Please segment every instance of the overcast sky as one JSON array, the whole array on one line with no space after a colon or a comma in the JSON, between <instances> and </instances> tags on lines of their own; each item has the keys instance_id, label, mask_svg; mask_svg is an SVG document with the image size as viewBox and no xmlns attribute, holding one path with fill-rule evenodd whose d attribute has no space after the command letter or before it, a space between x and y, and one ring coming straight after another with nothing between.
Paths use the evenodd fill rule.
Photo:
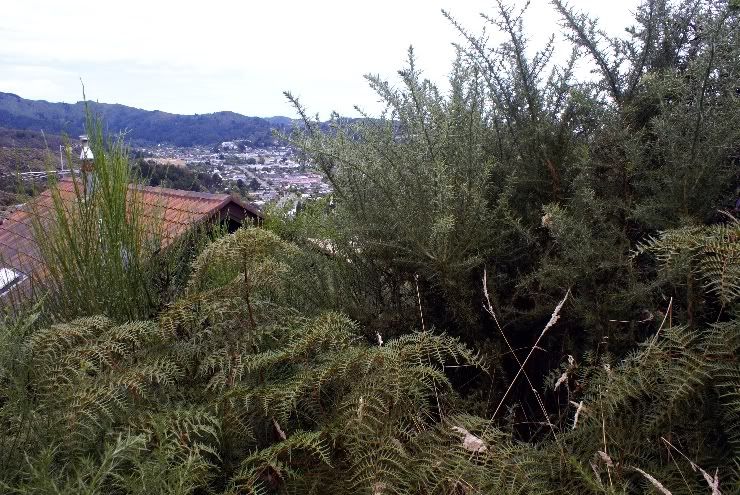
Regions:
<instances>
[{"instance_id":1,"label":"overcast sky","mask_svg":"<svg viewBox=\"0 0 740 495\"><path fill-rule=\"evenodd\" d=\"M380 108L362 76L369 72L394 80L396 70L403 66L408 46L414 44L419 65L427 77L443 84L454 53L451 43L461 39L440 12L443 7L476 33L483 24L479 12L493 13L492 0L279 0L205 1L128 0L124 2L67 0L3 0L0 19L0 91L15 93L25 98L72 102L82 99L80 79L84 82L88 99L185 114L230 110L251 116L295 115L281 93L285 90L293 91L311 111L326 117L332 109L351 116L353 104L374 111ZM571 0L571 4L599 17L606 32L619 33L630 22L637 0L590 1ZM527 31L536 46L557 30L557 16L545 0L533 0L527 16Z\"/></svg>"}]
</instances>

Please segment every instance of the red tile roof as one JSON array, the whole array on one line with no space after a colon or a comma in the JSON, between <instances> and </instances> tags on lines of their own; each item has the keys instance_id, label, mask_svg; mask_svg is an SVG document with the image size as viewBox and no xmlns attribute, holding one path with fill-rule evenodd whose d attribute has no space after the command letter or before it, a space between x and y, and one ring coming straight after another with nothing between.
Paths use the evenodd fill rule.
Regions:
<instances>
[{"instance_id":1,"label":"red tile roof","mask_svg":"<svg viewBox=\"0 0 740 495\"><path fill-rule=\"evenodd\" d=\"M213 219L228 217L240 222L246 218L258 221L263 216L256 207L225 194L215 194L146 186L132 186L128 188L138 187L138 198L142 207L140 214L143 219L156 220L158 224L158 230L166 247L197 224ZM50 190L47 190L0 221L0 268L7 267L29 276L42 266L39 249L34 239L33 217L37 216L44 225L54 222L54 201ZM60 196L69 212L78 201L73 182L69 179L58 182Z\"/></svg>"}]
</instances>

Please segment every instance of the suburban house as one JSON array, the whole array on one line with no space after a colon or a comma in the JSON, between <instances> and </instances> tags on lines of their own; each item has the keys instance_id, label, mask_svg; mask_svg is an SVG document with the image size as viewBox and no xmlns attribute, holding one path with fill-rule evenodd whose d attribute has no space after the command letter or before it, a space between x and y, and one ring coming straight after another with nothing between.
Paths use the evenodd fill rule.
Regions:
<instances>
[{"instance_id":1,"label":"suburban house","mask_svg":"<svg viewBox=\"0 0 740 495\"><path fill-rule=\"evenodd\" d=\"M133 195L142 203L141 215L158 219L162 246L166 247L197 226L212 223L222 223L232 232L245 222L259 225L263 216L256 207L226 194L214 194L136 185L130 185L128 189L137 188L137 194ZM43 225L53 228L54 216L54 200L49 189L42 193L0 221L0 300L12 292L23 294L30 289L31 280L38 280L43 272L43 262L35 239L34 216ZM72 179L67 178L57 183L61 200L71 206L79 199Z\"/></svg>"}]
</instances>

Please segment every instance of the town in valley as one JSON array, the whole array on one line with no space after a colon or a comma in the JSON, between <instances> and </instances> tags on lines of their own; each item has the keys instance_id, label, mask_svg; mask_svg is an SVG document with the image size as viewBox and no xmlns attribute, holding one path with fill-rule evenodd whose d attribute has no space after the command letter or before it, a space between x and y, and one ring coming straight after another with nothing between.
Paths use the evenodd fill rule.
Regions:
<instances>
[{"instance_id":1,"label":"town in valley","mask_svg":"<svg viewBox=\"0 0 740 495\"><path fill-rule=\"evenodd\" d=\"M166 144L160 144L144 147L134 148L133 152L137 159L155 163L160 167L164 167L172 173L175 168L185 168L192 172L212 179L209 188L214 192L225 192L240 195L261 208L272 202L282 205L294 205L326 196L331 192L331 188L323 176L318 173L307 163L300 158L290 146L281 144L263 147L252 147L248 142L240 140L222 142L213 146L204 146L178 147Z\"/></svg>"}]
</instances>

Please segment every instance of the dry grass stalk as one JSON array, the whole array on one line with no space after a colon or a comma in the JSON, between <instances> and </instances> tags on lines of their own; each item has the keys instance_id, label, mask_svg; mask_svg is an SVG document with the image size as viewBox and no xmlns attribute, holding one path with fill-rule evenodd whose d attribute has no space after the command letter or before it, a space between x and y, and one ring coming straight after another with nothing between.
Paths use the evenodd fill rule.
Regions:
<instances>
[{"instance_id":1,"label":"dry grass stalk","mask_svg":"<svg viewBox=\"0 0 740 495\"><path fill-rule=\"evenodd\" d=\"M660 333L666 321L671 314L672 316L672 307L673 297L671 297L665 314L661 323L658 330L652 340L650 346L657 342ZM669 321L669 327L672 327L672 321Z\"/></svg>"},{"instance_id":2,"label":"dry grass stalk","mask_svg":"<svg viewBox=\"0 0 740 495\"><path fill-rule=\"evenodd\" d=\"M695 468L699 470L708 484L710 489L712 490L712 495L722 495L719 489L718 469L716 469L713 477L709 475L706 471L701 468L693 463L692 464L692 468Z\"/></svg>"},{"instance_id":3,"label":"dry grass stalk","mask_svg":"<svg viewBox=\"0 0 740 495\"><path fill-rule=\"evenodd\" d=\"M415 274L415 279L417 295L419 310L422 327L422 330L425 331L425 326L424 319L423 310L420 297L420 293L418 281L419 277L418 274Z\"/></svg>"},{"instance_id":4,"label":"dry grass stalk","mask_svg":"<svg viewBox=\"0 0 740 495\"><path fill-rule=\"evenodd\" d=\"M286 440L287 436L286 435L275 418L273 416L272 421L273 425L278 435L281 439L282 440Z\"/></svg>"},{"instance_id":5,"label":"dry grass stalk","mask_svg":"<svg viewBox=\"0 0 740 495\"><path fill-rule=\"evenodd\" d=\"M575 429L577 425L580 414L583 408L583 400L576 404L572 400L571 403L577 407L574 417L574 422L572 428L573 429Z\"/></svg>"},{"instance_id":6,"label":"dry grass stalk","mask_svg":"<svg viewBox=\"0 0 740 495\"><path fill-rule=\"evenodd\" d=\"M678 453L688 461L693 471L698 471L701 473L711 490L711 495L722 495L719 486L718 469L715 470L714 476L712 476L706 471L696 464L681 451L665 438L661 436L661 440Z\"/></svg>"},{"instance_id":7,"label":"dry grass stalk","mask_svg":"<svg viewBox=\"0 0 740 495\"><path fill-rule=\"evenodd\" d=\"M562 374L555 384L554 389L555 390L557 391L562 384L566 382L568 378L568 374L567 371Z\"/></svg>"},{"instance_id":8,"label":"dry grass stalk","mask_svg":"<svg viewBox=\"0 0 740 495\"><path fill-rule=\"evenodd\" d=\"M569 374L575 367L575 359L572 355L568 355L568 367L558 379L554 386L554 390L557 391L564 382L567 386L567 381L570 375Z\"/></svg>"},{"instance_id":9,"label":"dry grass stalk","mask_svg":"<svg viewBox=\"0 0 740 495\"><path fill-rule=\"evenodd\" d=\"M656 479L652 476L641 469L636 467L633 467L634 470L640 473L660 492L665 495L672 495L672 493L667 489Z\"/></svg>"},{"instance_id":10,"label":"dry grass stalk","mask_svg":"<svg viewBox=\"0 0 740 495\"><path fill-rule=\"evenodd\" d=\"M533 354L535 347L537 347L540 341L546 333L560 318L560 312L563 306L570 294L570 288L564 297L556 307L552 314L550 319L540 334L532 348L525 359L520 365L516 374L500 401L491 418L495 418L512 388L519 376L523 371L526 364Z\"/></svg>"},{"instance_id":11,"label":"dry grass stalk","mask_svg":"<svg viewBox=\"0 0 740 495\"><path fill-rule=\"evenodd\" d=\"M507 346L519 366L536 398L544 417L545 422L547 423L555 440L562 452L564 452L550 420L548 414L540 397L526 372L524 370L524 366L514 351L500 324L493 308L487 288L487 270L484 268L483 281L483 289L487 304L483 307L493 318L499 331ZM530 352L530 355L534 349L541 349L535 344ZM572 359L571 355L569 361L573 365Z\"/></svg>"},{"instance_id":12,"label":"dry grass stalk","mask_svg":"<svg viewBox=\"0 0 740 495\"><path fill-rule=\"evenodd\" d=\"M603 452L609 459L608 452L606 432L606 424L604 416L603 408L601 408L602 435L604 448ZM610 487L613 487L613 483L611 475L611 471L609 463L605 466L607 467L607 471L609 482ZM601 388L599 388L600 392L601 394ZM607 374L609 371L607 369Z\"/></svg>"},{"instance_id":13,"label":"dry grass stalk","mask_svg":"<svg viewBox=\"0 0 740 495\"><path fill-rule=\"evenodd\" d=\"M364 397L360 396L359 401L357 412L357 417L359 421L362 421L364 410Z\"/></svg>"},{"instance_id":14,"label":"dry grass stalk","mask_svg":"<svg viewBox=\"0 0 740 495\"><path fill-rule=\"evenodd\" d=\"M609 467L613 467L614 465L613 461L609 455L602 451L598 451L597 453L602 460L604 461L608 468Z\"/></svg>"}]
</instances>

